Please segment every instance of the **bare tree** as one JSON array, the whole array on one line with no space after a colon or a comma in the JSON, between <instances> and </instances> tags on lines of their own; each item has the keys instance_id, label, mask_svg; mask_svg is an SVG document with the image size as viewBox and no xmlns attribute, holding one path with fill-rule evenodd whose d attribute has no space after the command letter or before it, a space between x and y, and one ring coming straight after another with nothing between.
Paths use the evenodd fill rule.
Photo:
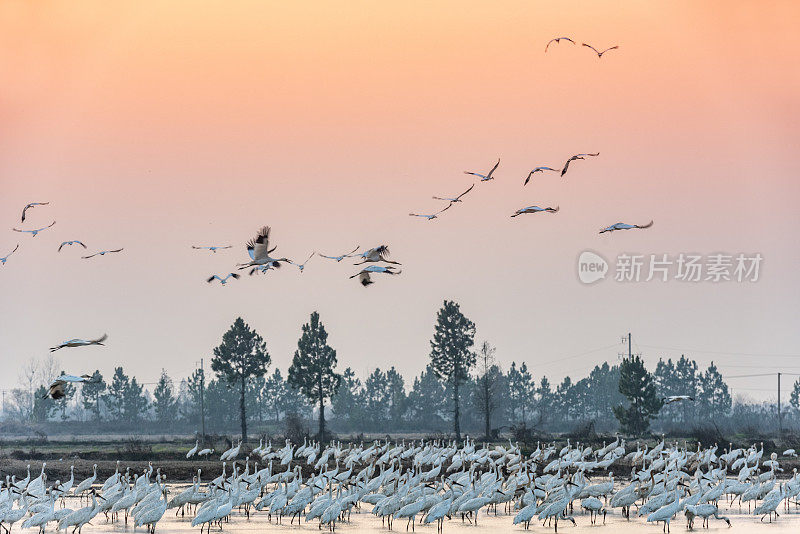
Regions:
<instances>
[{"instance_id":1,"label":"bare tree","mask_svg":"<svg viewBox=\"0 0 800 534\"><path fill-rule=\"evenodd\" d=\"M498 405L498 393L497 391L502 374L499 368L495 363L495 356L496 349L488 341L484 341L478 352L477 359L477 370L476 409L484 417L485 431L486 439L491 439L491 418Z\"/></svg>"}]
</instances>

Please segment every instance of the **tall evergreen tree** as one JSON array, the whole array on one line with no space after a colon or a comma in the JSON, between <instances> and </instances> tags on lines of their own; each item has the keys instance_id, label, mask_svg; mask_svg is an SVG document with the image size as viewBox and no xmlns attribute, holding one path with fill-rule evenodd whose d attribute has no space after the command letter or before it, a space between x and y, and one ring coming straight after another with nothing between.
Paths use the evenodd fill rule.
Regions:
<instances>
[{"instance_id":1,"label":"tall evergreen tree","mask_svg":"<svg viewBox=\"0 0 800 534\"><path fill-rule=\"evenodd\" d=\"M172 381L167 374L164 368L162 368L161 374L153 393L154 400L153 405L155 413L156 421L162 424L167 424L174 421L177 415L177 400L174 393L174 387Z\"/></svg>"},{"instance_id":2,"label":"tall evergreen tree","mask_svg":"<svg viewBox=\"0 0 800 534\"><path fill-rule=\"evenodd\" d=\"M447 391L432 368L432 364L428 364L423 372L414 380L412 388L408 396L406 417L420 427L429 430L435 430L442 421L442 415L445 409L447 400L446 396Z\"/></svg>"},{"instance_id":3,"label":"tall evergreen tree","mask_svg":"<svg viewBox=\"0 0 800 534\"><path fill-rule=\"evenodd\" d=\"M333 411L336 415L337 419L350 423L363 421L363 409L364 395L361 382L350 367L347 367L342 374L342 381L339 389L335 395L331 398L331 404Z\"/></svg>"},{"instance_id":4,"label":"tall evergreen tree","mask_svg":"<svg viewBox=\"0 0 800 534\"><path fill-rule=\"evenodd\" d=\"M247 441L247 422L246 397L248 380L254 377L263 376L271 362L271 358L261 337L244 322L242 318L238 317L230 328L223 336L222 343L214 349L211 365L212 369L232 387L237 384L240 395L239 406L242 441Z\"/></svg>"},{"instance_id":5,"label":"tall evergreen tree","mask_svg":"<svg viewBox=\"0 0 800 534\"><path fill-rule=\"evenodd\" d=\"M72 383L67 382L64 386L64 396L54 402L54 407L56 411L60 412L60 417L63 422L67 419L67 410L69 401L74 398L76 391L76 386ZM65 375L66 373L62 370L59 375Z\"/></svg>"},{"instance_id":6,"label":"tall evergreen tree","mask_svg":"<svg viewBox=\"0 0 800 534\"><path fill-rule=\"evenodd\" d=\"M137 422L143 418L148 409L148 399L143 387L134 376L127 385L123 395L123 411L125 419L130 422Z\"/></svg>"},{"instance_id":7,"label":"tall evergreen tree","mask_svg":"<svg viewBox=\"0 0 800 534\"><path fill-rule=\"evenodd\" d=\"M194 425L201 425L201 415L203 401L202 396L202 390L204 386L204 382L205 378L203 369L197 368L186 381L187 389L187 397L181 407L182 417L188 422Z\"/></svg>"},{"instance_id":8,"label":"tall evergreen tree","mask_svg":"<svg viewBox=\"0 0 800 534\"><path fill-rule=\"evenodd\" d=\"M476 362L476 355L471 349L474 344L475 324L463 315L458 304L452 301L445 300L443 306L437 314L437 320L433 338L430 343L431 347L430 357L433 370L439 378L448 382L452 390L454 432L457 440L461 440L460 417L460 399L459 388L461 384L469 378L469 372Z\"/></svg>"},{"instance_id":9,"label":"tall evergreen tree","mask_svg":"<svg viewBox=\"0 0 800 534\"><path fill-rule=\"evenodd\" d=\"M404 379L393 365L386 373L386 390L387 418L392 424L394 428L400 423L406 410L407 396L406 398Z\"/></svg>"},{"instance_id":10,"label":"tall evergreen tree","mask_svg":"<svg viewBox=\"0 0 800 534\"><path fill-rule=\"evenodd\" d=\"M800 378L794 382L792 390L790 396L790 404L796 412L800 412Z\"/></svg>"},{"instance_id":11,"label":"tall evergreen tree","mask_svg":"<svg viewBox=\"0 0 800 534\"><path fill-rule=\"evenodd\" d=\"M337 364L336 351L327 344L328 334L319 319L319 315L316 311L311 314L310 321L302 326L302 334L298 342L298 348L294 355L293 362L289 370L288 381L291 386L300 391L313 403L317 403L319 411L319 438L322 442L326 441L325 426L325 400L331 398L338 391L341 381L341 376L334 371Z\"/></svg>"},{"instance_id":12,"label":"tall evergreen tree","mask_svg":"<svg viewBox=\"0 0 800 534\"><path fill-rule=\"evenodd\" d=\"M546 376L543 376L536 391L538 398L537 406L539 415L539 425L545 425L550 422L555 404L555 396L553 392L549 381Z\"/></svg>"},{"instance_id":13,"label":"tall evergreen tree","mask_svg":"<svg viewBox=\"0 0 800 534\"><path fill-rule=\"evenodd\" d=\"M702 377L702 387L698 395L697 399L702 415L706 418L717 418L726 415L730 412L732 401L727 386L713 361L712 361L708 368Z\"/></svg>"},{"instance_id":14,"label":"tall evergreen tree","mask_svg":"<svg viewBox=\"0 0 800 534\"><path fill-rule=\"evenodd\" d=\"M116 367L112 379L111 383L108 387L103 397L105 405L107 406L109 414L112 420L119 421L123 420L125 396L130 384L130 379L124 372L122 367Z\"/></svg>"},{"instance_id":15,"label":"tall evergreen tree","mask_svg":"<svg viewBox=\"0 0 800 534\"><path fill-rule=\"evenodd\" d=\"M276 368L273 373L266 380L263 393L264 401L271 414L274 418L274 422L277 426L280 422L281 406L282 400L286 394L287 387L279 369Z\"/></svg>"},{"instance_id":16,"label":"tall evergreen tree","mask_svg":"<svg viewBox=\"0 0 800 534\"><path fill-rule=\"evenodd\" d=\"M48 388L43 385L37 388L34 395L32 414L32 418L34 422L43 423L47 421L56 409L56 403L48 394Z\"/></svg>"},{"instance_id":17,"label":"tall evergreen tree","mask_svg":"<svg viewBox=\"0 0 800 534\"><path fill-rule=\"evenodd\" d=\"M102 375L99 370L95 370L90 381L82 384L82 398L83 408L94 415L95 421L99 422L101 418L101 400L103 393L107 387Z\"/></svg>"},{"instance_id":18,"label":"tall evergreen tree","mask_svg":"<svg viewBox=\"0 0 800 534\"><path fill-rule=\"evenodd\" d=\"M619 390L626 398L629 404L627 408L622 404L614 407L613 411L624 431L634 435L640 435L648 431L650 420L656 417L662 405L662 401L657 397L655 385L652 375L647 371L642 360L637 354L623 360L620 366Z\"/></svg>"}]
</instances>

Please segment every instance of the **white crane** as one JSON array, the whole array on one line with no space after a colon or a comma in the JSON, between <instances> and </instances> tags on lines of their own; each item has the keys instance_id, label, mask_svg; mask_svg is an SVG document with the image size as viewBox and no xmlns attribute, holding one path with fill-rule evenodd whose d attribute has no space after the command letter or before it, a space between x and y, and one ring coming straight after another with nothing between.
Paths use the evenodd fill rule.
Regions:
<instances>
[{"instance_id":1,"label":"white crane","mask_svg":"<svg viewBox=\"0 0 800 534\"><path fill-rule=\"evenodd\" d=\"M108 338L107 334L102 334L104 335L96 339L91 339L87 340L79 338L76 338L65 341L58 345L50 348L50 351L53 352L58 350L62 348L69 348L89 346L96 345L104 346L104 342Z\"/></svg>"},{"instance_id":2,"label":"white crane","mask_svg":"<svg viewBox=\"0 0 800 534\"><path fill-rule=\"evenodd\" d=\"M188 459L192 457L198 452L199 448L199 440L196 440L195 446L189 450L186 454L186 458Z\"/></svg>"},{"instance_id":3,"label":"white crane","mask_svg":"<svg viewBox=\"0 0 800 534\"><path fill-rule=\"evenodd\" d=\"M582 47L587 47L594 51L597 55L598 59L602 58L603 54L611 50L614 50L619 48L619 46L617 45L607 48L601 51L599 51L594 47L593 46L586 43L582 43Z\"/></svg>"},{"instance_id":4,"label":"white crane","mask_svg":"<svg viewBox=\"0 0 800 534\"><path fill-rule=\"evenodd\" d=\"M431 220L437 219L440 214L447 210L453 205L451 201L446 207L439 211L432 214L423 214L409 213L409 216L417 217L426 219L430 221Z\"/></svg>"},{"instance_id":5,"label":"white crane","mask_svg":"<svg viewBox=\"0 0 800 534\"><path fill-rule=\"evenodd\" d=\"M692 396L688 395L672 395L674 396L662 397L662 401L664 405L668 405L676 402L687 401L693 401L696 399Z\"/></svg>"},{"instance_id":6,"label":"white crane","mask_svg":"<svg viewBox=\"0 0 800 534\"><path fill-rule=\"evenodd\" d=\"M638 229L645 229L649 228L653 226L653 222L652 220L648 223L643 225L629 224L624 223L620 222L604 228L600 230L600 234L604 233L617 231L621 230Z\"/></svg>"},{"instance_id":7,"label":"white crane","mask_svg":"<svg viewBox=\"0 0 800 534\"><path fill-rule=\"evenodd\" d=\"M360 246L356 246L351 252L345 254L339 255L330 255L318 254L323 258L335 260L337 262L341 262L344 258L348 258L353 256Z\"/></svg>"},{"instance_id":8,"label":"white crane","mask_svg":"<svg viewBox=\"0 0 800 534\"><path fill-rule=\"evenodd\" d=\"M60 252L64 246L71 246L76 244L81 246L85 249L87 248L85 244L82 242L78 240L69 240L71 241L66 241L62 242L58 248L58 252Z\"/></svg>"},{"instance_id":9,"label":"white crane","mask_svg":"<svg viewBox=\"0 0 800 534\"><path fill-rule=\"evenodd\" d=\"M594 157L599 156L599 152L597 153L583 153L574 155L568 159L561 170L560 175L562 178L567 172L571 162L578 160L583 160L587 157Z\"/></svg>"},{"instance_id":10,"label":"white crane","mask_svg":"<svg viewBox=\"0 0 800 534\"><path fill-rule=\"evenodd\" d=\"M226 275L223 278L216 274L206 279L207 283L212 283L215 279L219 281L221 285L225 285L230 278L239 279L240 275L231 272Z\"/></svg>"},{"instance_id":11,"label":"white crane","mask_svg":"<svg viewBox=\"0 0 800 534\"><path fill-rule=\"evenodd\" d=\"M551 39L547 44L545 49L545 53L546 53L550 45L555 42L556 43L560 43L560 41L564 40L573 44L573 45L577 44L571 38L567 37L558 37Z\"/></svg>"},{"instance_id":12,"label":"white crane","mask_svg":"<svg viewBox=\"0 0 800 534\"><path fill-rule=\"evenodd\" d=\"M543 208L535 205L519 209L513 214L511 216L512 218L524 214L544 212L555 213L559 211L559 206L554 207L556 208L548 207Z\"/></svg>"},{"instance_id":13,"label":"white crane","mask_svg":"<svg viewBox=\"0 0 800 534\"><path fill-rule=\"evenodd\" d=\"M469 171L464 171L465 174L471 175L481 178L480 182L488 181L494 179L493 174L498 167L501 160L498 158L497 162L487 174L483 174Z\"/></svg>"},{"instance_id":14,"label":"white crane","mask_svg":"<svg viewBox=\"0 0 800 534\"><path fill-rule=\"evenodd\" d=\"M293 264L298 267L299 270L302 274L304 271L304 269L309 260L317 253L313 250L312 252L308 257L302 264L294 263Z\"/></svg>"},{"instance_id":15,"label":"white crane","mask_svg":"<svg viewBox=\"0 0 800 534\"><path fill-rule=\"evenodd\" d=\"M475 186L474 182L467 190L455 197L441 197L433 196L432 198L435 200L447 201L451 203L456 203L463 202L461 199L472 190Z\"/></svg>"},{"instance_id":16,"label":"white crane","mask_svg":"<svg viewBox=\"0 0 800 534\"><path fill-rule=\"evenodd\" d=\"M5 256L4 257L0 257L0 263L4 264L5 265L9 257L19 248L19 244L17 244L15 248L9 253Z\"/></svg>"},{"instance_id":17,"label":"white crane","mask_svg":"<svg viewBox=\"0 0 800 534\"><path fill-rule=\"evenodd\" d=\"M360 265L369 262L383 262L396 265L400 265L400 263L388 259L390 253L387 245L380 245L364 252L359 255L362 261L356 263L353 265Z\"/></svg>"},{"instance_id":18,"label":"white crane","mask_svg":"<svg viewBox=\"0 0 800 534\"><path fill-rule=\"evenodd\" d=\"M222 246L218 245L206 246L198 246L192 245L191 249L202 250L208 250L212 252L212 253L216 253L218 249L219 250L228 249L232 248L232 245L226 245Z\"/></svg>"},{"instance_id":19,"label":"white crane","mask_svg":"<svg viewBox=\"0 0 800 534\"><path fill-rule=\"evenodd\" d=\"M359 282L365 287L374 283L371 278L371 273L382 273L392 275L400 274L403 271L396 270L391 266L369 266L364 268L360 272L348 277L351 279L357 277L359 278Z\"/></svg>"},{"instance_id":20,"label":"white crane","mask_svg":"<svg viewBox=\"0 0 800 534\"><path fill-rule=\"evenodd\" d=\"M92 258L96 256L104 256L107 254L118 253L124 250L123 248L118 248L120 249L102 250L97 252L89 255L87 256L82 256L82 259L88 259Z\"/></svg>"},{"instance_id":21,"label":"white crane","mask_svg":"<svg viewBox=\"0 0 800 534\"><path fill-rule=\"evenodd\" d=\"M280 268L280 262L290 262L289 258L273 258L269 255L278 247L269 248L271 228L267 226L263 226L258 232L256 237L247 242L247 250L252 261L243 264L239 264L239 269L244 269L248 267L264 266L268 265L275 268Z\"/></svg>"},{"instance_id":22,"label":"white crane","mask_svg":"<svg viewBox=\"0 0 800 534\"><path fill-rule=\"evenodd\" d=\"M44 227L38 228L39 229L28 230L18 229L14 227L12 230L17 232L24 233L28 233L32 234L32 237L36 237L39 233L51 227L56 224L56 221L53 221L52 223Z\"/></svg>"},{"instance_id":23,"label":"white crane","mask_svg":"<svg viewBox=\"0 0 800 534\"><path fill-rule=\"evenodd\" d=\"M539 172L550 171L554 172L558 172L561 170L556 169L546 166L539 166L530 171L529 174L524 181L523 185L527 185L531 179L533 175Z\"/></svg>"}]
</instances>

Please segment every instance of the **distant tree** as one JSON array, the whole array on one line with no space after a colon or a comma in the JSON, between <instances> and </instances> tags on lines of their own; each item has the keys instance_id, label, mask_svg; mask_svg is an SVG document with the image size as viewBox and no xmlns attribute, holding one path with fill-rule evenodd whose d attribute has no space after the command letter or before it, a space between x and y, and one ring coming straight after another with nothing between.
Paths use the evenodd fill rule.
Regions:
<instances>
[{"instance_id":1,"label":"distant tree","mask_svg":"<svg viewBox=\"0 0 800 534\"><path fill-rule=\"evenodd\" d=\"M325 400L331 398L338 391L342 377L334 371L337 364L336 351L327 344L328 334L319 319L319 315L315 310L310 317L310 322L302 325L302 333L288 375L288 381L290 385L301 392L313 403L317 403L319 411L319 438L322 442L326 441L325 426Z\"/></svg>"},{"instance_id":2,"label":"distant tree","mask_svg":"<svg viewBox=\"0 0 800 534\"><path fill-rule=\"evenodd\" d=\"M727 386L717 368L712 361L701 380L702 388L698 394L697 401L700 411L705 418L716 418L724 416L730 412L732 403L731 397Z\"/></svg>"},{"instance_id":3,"label":"distant tree","mask_svg":"<svg viewBox=\"0 0 800 534\"><path fill-rule=\"evenodd\" d=\"M134 376L128 384L123 395L123 411L125 419L131 422L136 422L142 419L147 411L149 402L143 387Z\"/></svg>"},{"instance_id":4,"label":"distant tree","mask_svg":"<svg viewBox=\"0 0 800 534\"><path fill-rule=\"evenodd\" d=\"M265 374L270 363L271 359L263 339L239 317L235 321L231 327L223 336L222 343L214 349L211 366L214 371L231 386L238 384L240 395L239 408L242 440L247 442L247 423L246 400L247 384L249 379Z\"/></svg>"},{"instance_id":5,"label":"distant tree","mask_svg":"<svg viewBox=\"0 0 800 534\"><path fill-rule=\"evenodd\" d=\"M477 412L483 417L484 429L484 435L488 441L492 438L491 419L499 404L499 391L503 377L501 372L495 361L495 354L496 350L488 341L484 341L478 352L477 359L478 376L476 377L475 406Z\"/></svg>"},{"instance_id":6,"label":"distant tree","mask_svg":"<svg viewBox=\"0 0 800 534\"><path fill-rule=\"evenodd\" d=\"M626 398L629 404L627 408L621 404L613 408L613 413L620 423L624 431L634 435L641 435L649 429L650 420L656 417L662 405L662 401L657 397L655 385L652 375L646 369L643 361L639 356L635 355L623 360L620 366L619 390Z\"/></svg>"},{"instance_id":7,"label":"distant tree","mask_svg":"<svg viewBox=\"0 0 800 534\"><path fill-rule=\"evenodd\" d=\"M432 364L428 364L423 372L413 382L412 388L407 398L407 406L406 417L408 421L413 421L417 428L424 428L428 430L436 429L442 421L442 415L446 408L446 389L432 368Z\"/></svg>"},{"instance_id":8,"label":"distant tree","mask_svg":"<svg viewBox=\"0 0 800 534\"><path fill-rule=\"evenodd\" d=\"M64 386L64 397L54 401L54 410L60 412L60 417L63 422L68 418L67 412L68 404L74 397L77 389L73 383L67 382ZM59 376L66 375L65 371L61 370Z\"/></svg>"},{"instance_id":9,"label":"distant tree","mask_svg":"<svg viewBox=\"0 0 800 534\"><path fill-rule=\"evenodd\" d=\"M156 421L162 424L174 422L177 415L178 404L175 396L173 384L163 367L160 377L153 392L154 401L153 406L155 413Z\"/></svg>"},{"instance_id":10,"label":"distant tree","mask_svg":"<svg viewBox=\"0 0 800 534\"><path fill-rule=\"evenodd\" d=\"M388 409L387 417L394 427L400 423L406 410L407 399L405 391L404 379L393 365L386 373L386 401Z\"/></svg>"},{"instance_id":11,"label":"distant tree","mask_svg":"<svg viewBox=\"0 0 800 534\"><path fill-rule=\"evenodd\" d=\"M555 393L555 410L557 415L565 421L572 420L576 406L572 401L572 398L570 394L573 387L572 381L570 377L567 375L557 387Z\"/></svg>"},{"instance_id":12,"label":"distant tree","mask_svg":"<svg viewBox=\"0 0 800 534\"><path fill-rule=\"evenodd\" d=\"M699 383L701 378L696 361L688 359L683 354L681 358L676 362L674 379L676 384L674 388L675 395L687 395L693 397L698 397L700 390L700 385ZM696 416L693 403L682 402L679 409L681 423L686 425Z\"/></svg>"},{"instance_id":13,"label":"distant tree","mask_svg":"<svg viewBox=\"0 0 800 534\"><path fill-rule=\"evenodd\" d=\"M102 375L99 370L95 370L91 377L91 381L87 382L82 385L82 400L83 408L94 415L95 421L99 422L101 419L101 399L107 387Z\"/></svg>"},{"instance_id":14,"label":"distant tree","mask_svg":"<svg viewBox=\"0 0 800 534\"><path fill-rule=\"evenodd\" d=\"M794 409L796 411L800 412L800 378L794 382L790 397L790 404Z\"/></svg>"},{"instance_id":15,"label":"distant tree","mask_svg":"<svg viewBox=\"0 0 800 534\"><path fill-rule=\"evenodd\" d=\"M43 385L35 390L33 405L32 418L34 422L42 423L47 421L51 417L52 412L56 410L55 402L52 398L48 396L48 387Z\"/></svg>"},{"instance_id":16,"label":"distant tree","mask_svg":"<svg viewBox=\"0 0 800 534\"><path fill-rule=\"evenodd\" d=\"M433 338L430 343L431 347L430 357L433 370L439 378L448 382L452 389L454 431L457 440L461 440L460 417L460 405L459 386L469 378L470 369L476 364L476 355L471 349L474 344L475 324L463 315L457 303L445 300L443 307L439 310Z\"/></svg>"},{"instance_id":17,"label":"distant tree","mask_svg":"<svg viewBox=\"0 0 800 534\"><path fill-rule=\"evenodd\" d=\"M363 420L363 411L364 395L361 382L350 367L347 367L342 374L342 379L340 387L336 394L331 398L331 406L338 419L349 423Z\"/></svg>"},{"instance_id":18,"label":"distant tree","mask_svg":"<svg viewBox=\"0 0 800 534\"><path fill-rule=\"evenodd\" d=\"M383 425L388 418L388 412L389 408L387 392L387 383L386 374L377 367L365 380L364 391L364 400L366 412L368 415L368 421L378 426Z\"/></svg>"},{"instance_id":19,"label":"distant tree","mask_svg":"<svg viewBox=\"0 0 800 534\"><path fill-rule=\"evenodd\" d=\"M549 423L552 418L556 400L549 381L546 376L543 376L536 391L538 398L537 409L538 407L539 419L537 425L545 425Z\"/></svg>"},{"instance_id":20,"label":"distant tree","mask_svg":"<svg viewBox=\"0 0 800 534\"><path fill-rule=\"evenodd\" d=\"M103 397L107 409L112 420L119 421L123 419L125 405L124 404L125 395L130 385L130 379L124 372L122 367L116 367L112 379L111 383L108 387Z\"/></svg>"},{"instance_id":21,"label":"distant tree","mask_svg":"<svg viewBox=\"0 0 800 534\"><path fill-rule=\"evenodd\" d=\"M274 417L274 422L277 426L280 422L281 408L282 401L286 395L287 385L281 374L280 370L276 368L273 373L265 380L264 389L262 394L267 408Z\"/></svg>"},{"instance_id":22,"label":"distant tree","mask_svg":"<svg viewBox=\"0 0 800 534\"><path fill-rule=\"evenodd\" d=\"M204 382L205 378L203 369L197 368L186 380L186 398L181 407L181 414L184 419L191 424L197 424L201 423L202 397L202 390L204 386Z\"/></svg>"}]
</instances>

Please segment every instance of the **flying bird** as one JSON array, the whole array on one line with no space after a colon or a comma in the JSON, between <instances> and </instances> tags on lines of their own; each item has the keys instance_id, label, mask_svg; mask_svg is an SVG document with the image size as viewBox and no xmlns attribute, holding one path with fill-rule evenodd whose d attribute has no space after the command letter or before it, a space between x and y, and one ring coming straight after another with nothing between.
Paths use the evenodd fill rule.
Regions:
<instances>
[{"instance_id":1,"label":"flying bird","mask_svg":"<svg viewBox=\"0 0 800 534\"><path fill-rule=\"evenodd\" d=\"M348 277L351 279L357 277L359 278L359 282L365 287L373 283L374 283L369 275L372 273L383 273L391 275L399 274L403 271L396 270L391 266L370 266L363 268L360 272Z\"/></svg>"},{"instance_id":2,"label":"flying bird","mask_svg":"<svg viewBox=\"0 0 800 534\"><path fill-rule=\"evenodd\" d=\"M81 246L85 249L87 248L85 244L78 240L70 240L72 241L68 241L62 242L58 248L59 253L61 250L65 245L70 246L76 244L80 245Z\"/></svg>"},{"instance_id":3,"label":"flying bird","mask_svg":"<svg viewBox=\"0 0 800 534\"><path fill-rule=\"evenodd\" d=\"M9 253L5 256L4 257L0 257L0 264L1 262L4 266L10 256L19 248L19 244L17 244L15 248Z\"/></svg>"},{"instance_id":4,"label":"flying bird","mask_svg":"<svg viewBox=\"0 0 800 534\"><path fill-rule=\"evenodd\" d=\"M538 172L542 172L546 170L548 171L559 172L559 171L560 170L545 166L539 166L532 170L531 170L529 174L526 178L523 185L527 185L533 175L534 174Z\"/></svg>"},{"instance_id":5,"label":"flying bird","mask_svg":"<svg viewBox=\"0 0 800 534\"><path fill-rule=\"evenodd\" d=\"M599 156L599 153L583 153L581 154L577 154L568 159L561 171L560 177L563 177L566 173L568 169L571 162L577 160L583 160L587 157L592 157Z\"/></svg>"},{"instance_id":6,"label":"flying bird","mask_svg":"<svg viewBox=\"0 0 800 534\"><path fill-rule=\"evenodd\" d=\"M602 58L603 54L611 50L614 50L619 48L619 46L614 46L606 49L602 51L598 51L597 49L590 45L582 42L582 46L587 47L594 51L597 54L598 58Z\"/></svg>"},{"instance_id":7,"label":"flying bird","mask_svg":"<svg viewBox=\"0 0 800 534\"><path fill-rule=\"evenodd\" d=\"M643 229L650 228L653 224L652 219L650 222L644 225L634 225L623 223L617 223L608 227L602 229L599 233L613 232L619 230L639 229Z\"/></svg>"},{"instance_id":8,"label":"flying bird","mask_svg":"<svg viewBox=\"0 0 800 534\"><path fill-rule=\"evenodd\" d=\"M95 383L99 380L92 380L92 375L85 374L81 376L68 375L61 375L52 382L49 387L47 393L41 397L44 399L50 397L54 400L59 400L65 396L64 388L69 383Z\"/></svg>"},{"instance_id":9,"label":"flying bird","mask_svg":"<svg viewBox=\"0 0 800 534\"><path fill-rule=\"evenodd\" d=\"M438 215L442 213L448 209L452 206L452 201L443 209L439 211L432 214L421 214L409 213L409 216L424 218L428 220L432 220L438 218Z\"/></svg>"},{"instance_id":10,"label":"flying bird","mask_svg":"<svg viewBox=\"0 0 800 534\"><path fill-rule=\"evenodd\" d=\"M461 198L465 196L468 193L474 188L475 184L473 182L473 185L465 191L456 197L452 198L442 197L433 196L432 198L436 200L447 201L453 203L462 202Z\"/></svg>"},{"instance_id":11,"label":"flying bird","mask_svg":"<svg viewBox=\"0 0 800 534\"><path fill-rule=\"evenodd\" d=\"M224 278L217 275L216 274L210 277L206 280L209 284L210 283L215 279L219 280L222 285L226 284L229 278L237 279L241 276L235 273L228 273Z\"/></svg>"},{"instance_id":12,"label":"flying bird","mask_svg":"<svg viewBox=\"0 0 800 534\"><path fill-rule=\"evenodd\" d=\"M264 226L259 231L256 237L247 242L247 250L251 260L250 262L238 265L240 270L249 267L269 265L276 268L280 268L280 262L290 262L289 258L272 258L269 254L273 252L277 247L269 248L269 238L271 230L270 227Z\"/></svg>"},{"instance_id":13,"label":"flying bird","mask_svg":"<svg viewBox=\"0 0 800 534\"><path fill-rule=\"evenodd\" d=\"M104 342L107 338L107 334L102 334L104 335L99 338L91 340L86 340L77 338L62 342L62 343L54 347L51 347L50 350L52 352L56 351L62 348L73 347L78 347L95 345L99 345L104 346Z\"/></svg>"},{"instance_id":14,"label":"flying bird","mask_svg":"<svg viewBox=\"0 0 800 534\"><path fill-rule=\"evenodd\" d=\"M23 230L15 228L12 228L13 231L24 233L31 233L32 237L36 237L36 235L40 232L53 226L56 222L57 221L53 221L50 225L40 228L32 230Z\"/></svg>"},{"instance_id":15,"label":"flying bird","mask_svg":"<svg viewBox=\"0 0 800 534\"><path fill-rule=\"evenodd\" d=\"M554 213L558 212L560 208L557 205L555 208L549 207L544 208L537 206L530 206L523 208L519 209L510 217L515 217L523 214L543 212L547 212Z\"/></svg>"},{"instance_id":16,"label":"flying bird","mask_svg":"<svg viewBox=\"0 0 800 534\"><path fill-rule=\"evenodd\" d=\"M371 248L358 256L363 260L353 265L358 265L369 262L384 262L392 264L400 265L399 262L389 260L388 258L390 253L387 245L381 245L373 248Z\"/></svg>"},{"instance_id":17,"label":"flying bird","mask_svg":"<svg viewBox=\"0 0 800 534\"><path fill-rule=\"evenodd\" d=\"M214 245L216 246L196 246L192 245L193 250L194 249L199 249L197 250L203 249L208 250L214 253L216 253L217 250L226 249L232 248L232 245L220 246Z\"/></svg>"},{"instance_id":18,"label":"flying bird","mask_svg":"<svg viewBox=\"0 0 800 534\"><path fill-rule=\"evenodd\" d=\"M545 49L545 53L546 53L549 47L553 42L558 43L562 40L566 40L574 45L577 43L568 37L558 37L550 40L547 44Z\"/></svg>"},{"instance_id":19,"label":"flying bird","mask_svg":"<svg viewBox=\"0 0 800 534\"><path fill-rule=\"evenodd\" d=\"M686 395L675 395L673 396L663 397L662 400L663 404L666 405L677 402L686 401L693 401L696 399L692 396Z\"/></svg>"},{"instance_id":20,"label":"flying bird","mask_svg":"<svg viewBox=\"0 0 800 534\"><path fill-rule=\"evenodd\" d=\"M82 259L88 259L100 255L98 256L103 256L108 253L116 253L120 252L124 249L122 248L118 249L108 250L103 250L87 256L82 256Z\"/></svg>"},{"instance_id":21,"label":"flying bird","mask_svg":"<svg viewBox=\"0 0 800 534\"><path fill-rule=\"evenodd\" d=\"M305 271L304 270L305 266L308 262L316 253L317 252L313 251L312 252L306 260L301 264L294 263L298 268L301 273Z\"/></svg>"},{"instance_id":22,"label":"flying bird","mask_svg":"<svg viewBox=\"0 0 800 534\"><path fill-rule=\"evenodd\" d=\"M331 256L320 254L319 255L324 258L331 259L336 260L334 261L341 262L344 258L351 257L360 247L361 246L356 246L351 252L337 256Z\"/></svg>"},{"instance_id":23,"label":"flying bird","mask_svg":"<svg viewBox=\"0 0 800 534\"><path fill-rule=\"evenodd\" d=\"M482 179L480 181L486 181L494 179L493 174L499 165L500 159L498 158L497 162L491 170L485 175L476 172L464 171L465 174L476 176Z\"/></svg>"},{"instance_id":24,"label":"flying bird","mask_svg":"<svg viewBox=\"0 0 800 534\"><path fill-rule=\"evenodd\" d=\"M24 222L26 218L26 214L27 210L34 207L35 206L47 205L50 203L48 202L34 202L27 204L23 209L21 218L21 222Z\"/></svg>"}]
</instances>

